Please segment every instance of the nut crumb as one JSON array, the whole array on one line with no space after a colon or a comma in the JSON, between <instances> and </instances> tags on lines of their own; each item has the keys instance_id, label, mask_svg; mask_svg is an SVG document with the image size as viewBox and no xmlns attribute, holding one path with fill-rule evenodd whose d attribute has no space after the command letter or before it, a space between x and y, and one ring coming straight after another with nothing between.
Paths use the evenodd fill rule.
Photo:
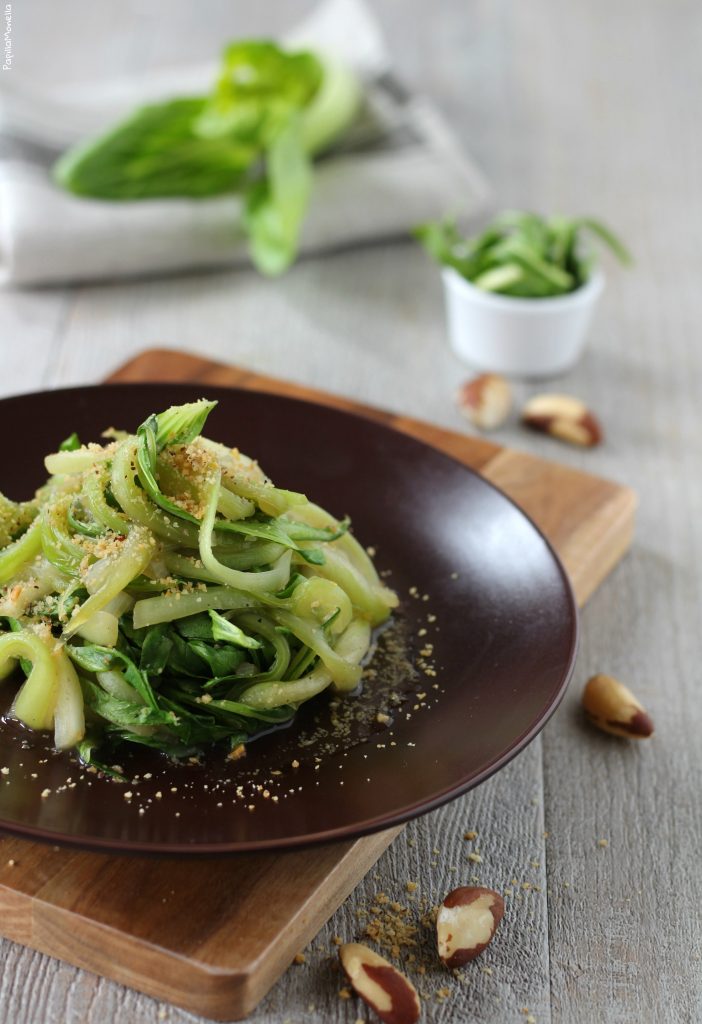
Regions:
<instances>
[{"instance_id":1,"label":"nut crumb","mask_svg":"<svg viewBox=\"0 0 702 1024\"><path fill-rule=\"evenodd\" d=\"M340 999L347 1000L351 998L351 990L347 987L345 987L340 990L338 994Z\"/></svg>"},{"instance_id":2,"label":"nut crumb","mask_svg":"<svg viewBox=\"0 0 702 1024\"><path fill-rule=\"evenodd\" d=\"M409 880L406 884L406 891L409 893L414 893L418 887L418 883Z\"/></svg>"},{"instance_id":3,"label":"nut crumb","mask_svg":"<svg viewBox=\"0 0 702 1024\"><path fill-rule=\"evenodd\" d=\"M600 838L598 841L598 846L604 848L608 847L609 843L609 840L605 838Z\"/></svg>"},{"instance_id":4,"label":"nut crumb","mask_svg":"<svg viewBox=\"0 0 702 1024\"><path fill-rule=\"evenodd\" d=\"M47 788L45 788L40 794L42 799L46 799L51 793L51 789Z\"/></svg>"},{"instance_id":5,"label":"nut crumb","mask_svg":"<svg viewBox=\"0 0 702 1024\"><path fill-rule=\"evenodd\" d=\"M306 958L304 954L299 952L294 957L293 962L296 964L303 964L306 962Z\"/></svg>"},{"instance_id":6,"label":"nut crumb","mask_svg":"<svg viewBox=\"0 0 702 1024\"><path fill-rule=\"evenodd\" d=\"M468 841L472 841L476 839L478 834L477 831L470 830L465 832L463 838Z\"/></svg>"},{"instance_id":7,"label":"nut crumb","mask_svg":"<svg viewBox=\"0 0 702 1024\"><path fill-rule=\"evenodd\" d=\"M7 866L12 868L16 866L17 862L13 859L9 859L7 863Z\"/></svg>"},{"instance_id":8,"label":"nut crumb","mask_svg":"<svg viewBox=\"0 0 702 1024\"><path fill-rule=\"evenodd\" d=\"M468 854L468 860L469 860L475 863L482 863L482 857L478 853L472 852Z\"/></svg>"}]
</instances>

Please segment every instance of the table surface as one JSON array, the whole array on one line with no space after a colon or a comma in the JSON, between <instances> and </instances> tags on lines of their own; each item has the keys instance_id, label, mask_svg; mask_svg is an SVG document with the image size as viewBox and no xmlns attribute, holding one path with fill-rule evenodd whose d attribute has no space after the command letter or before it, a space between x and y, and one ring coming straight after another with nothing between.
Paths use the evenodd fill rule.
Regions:
<instances>
[{"instance_id":1,"label":"table surface","mask_svg":"<svg viewBox=\"0 0 702 1024\"><path fill-rule=\"evenodd\" d=\"M702 658L702 544L700 283L702 147L696 99L702 92L702 10L694 0L591 0L587 3L445 0L429 14L423 0L376 0L399 71L409 83L434 96L493 183L497 205L596 214L617 227L637 256L631 273L608 265L609 284L584 362L555 386L587 399L606 425L607 441L600 449L583 453L510 426L497 439L631 484L641 502L636 546L584 611L581 651L571 691L545 732L511 765L475 792L410 825L313 943L304 965L292 967L252 1017L258 1023L351 1021L366 1016L361 1006L340 999L333 936L351 939L363 930L357 914L379 890L404 903L407 879L434 903L460 880L513 890L499 937L460 981L428 971L425 1020L496 1024L533 1018L540 1024L702 1020L700 884L702 710L696 695ZM467 373L446 349L439 278L418 249L408 242L305 262L275 284L247 272L224 272L0 295L0 389L4 394L97 380L140 349L157 344L181 347L461 429L450 395ZM25 0L14 16L15 66L42 81L91 78L209 55L228 37L288 23L311 4L252 5L224 0L153 0L149 3ZM1 943L0 1018L23 1024L194 1021L192 1016L11 943ZM655 718L657 736L641 746L611 739L584 726L578 711L580 687L596 671L609 672L630 683ZM477 829L482 864L468 862L465 830Z\"/></svg>"}]
</instances>

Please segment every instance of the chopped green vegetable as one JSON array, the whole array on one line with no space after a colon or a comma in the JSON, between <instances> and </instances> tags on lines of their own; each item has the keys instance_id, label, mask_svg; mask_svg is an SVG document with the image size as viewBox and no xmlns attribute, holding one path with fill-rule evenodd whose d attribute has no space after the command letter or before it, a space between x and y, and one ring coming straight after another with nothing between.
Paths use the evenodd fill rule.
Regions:
<instances>
[{"instance_id":1,"label":"chopped green vegetable","mask_svg":"<svg viewBox=\"0 0 702 1024\"><path fill-rule=\"evenodd\" d=\"M592 254L583 241L583 235L589 232L608 247L625 266L632 261L628 251L612 232L601 223L590 218L569 219L562 217L545 218L532 213L508 211L498 216L482 234L467 239L461 235L455 222L448 220L423 225L415 229L415 235L434 259L442 265L451 267L481 290L519 297L543 298L570 293L585 284L589 278L593 262Z\"/></svg>"},{"instance_id":2,"label":"chopped green vegetable","mask_svg":"<svg viewBox=\"0 0 702 1024\"><path fill-rule=\"evenodd\" d=\"M0 681L20 669L26 678L13 707L15 716L32 729L53 730L57 749L75 749L83 760L104 772L124 743L139 743L177 758L201 753L214 744L240 745L292 718L298 706L329 687L351 692L361 676L360 664L371 644L371 628L385 621L398 600L380 581L370 558L349 531L349 519L338 520L298 492L277 489L251 457L200 435L214 403L204 399L149 416L134 435L119 435L111 445L76 448L73 442L45 460L52 477L33 502L18 504L0 497L0 600Z\"/></svg>"}]
</instances>

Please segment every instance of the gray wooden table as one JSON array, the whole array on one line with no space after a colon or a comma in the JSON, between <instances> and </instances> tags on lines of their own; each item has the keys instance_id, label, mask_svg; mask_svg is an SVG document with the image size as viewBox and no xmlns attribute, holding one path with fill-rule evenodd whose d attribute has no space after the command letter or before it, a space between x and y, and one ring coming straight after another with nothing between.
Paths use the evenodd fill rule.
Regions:
<instances>
[{"instance_id":1,"label":"gray wooden table","mask_svg":"<svg viewBox=\"0 0 702 1024\"><path fill-rule=\"evenodd\" d=\"M505 924L481 962L442 1002L435 997L445 977L427 975L426 1021L502 1024L533 1018L541 1024L702 1020L702 889L697 855L702 841L702 710L697 696L702 660L702 431L702 291L700 287L702 148L700 130L702 10L696 0L591 0L587 3L447 1L429 6L419 0L375 0L402 75L438 100L494 184L498 204L598 214L618 228L637 256L633 273L613 272L583 365L557 385L587 398L607 426L607 444L582 454L510 427L498 439L626 482L638 489L641 505L636 546L584 612L582 650L571 691L540 739L497 777L466 797L412 824L316 940L304 965L291 968L252 1018L268 1024L356 1020L361 1008L338 999L339 979L331 965L332 937L359 934L357 912L379 889L401 900L408 877L434 902L463 877L513 892ZM166 343L336 391L459 429L449 395L466 373L446 349L439 282L421 253L408 243L304 263L275 285L245 271L0 295L0 391L6 393L96 380L146 345ZM268 4L265 13L240 0L123 2L25 0L15 11L15 64L43 81L123 73L125 68L207 57L227 36L287 23L309 3ZM0 1019L20 1024L104 1024L109 1021L182 1022L196 1018L6 942L0 945ZM629 680L655 717L657 735L641 747L613 741L583 726L577 709L581 683L596 670ZM463 831L477 829L483 864L467 863Z\"/></svg>"}]
</instances>

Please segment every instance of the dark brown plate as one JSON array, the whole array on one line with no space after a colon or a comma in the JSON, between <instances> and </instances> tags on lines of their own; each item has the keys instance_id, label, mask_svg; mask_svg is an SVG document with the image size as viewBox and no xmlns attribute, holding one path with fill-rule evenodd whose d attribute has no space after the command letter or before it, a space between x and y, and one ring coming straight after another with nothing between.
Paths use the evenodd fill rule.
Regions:
<instances>
[{"instance_id":1,"label":"dark brown plate","mask_svg":"<svg viewBox=\"0 0 702 1024\"><path fill-rule=\"evenodd\" d=\"M362 695L335 702L324 695L304 707L294 725L251 744L247 759L234 763L215 750L203 765L173 764L149 750L119 758L133 781L127 786L87 773L70 755L53 753L49 741L0 719L0 780L0 829L25 837L121 852L216 854L295 846L368 833L420 815L479 784L523 749L541 729L562 697L572 670L577 642L577 610L566 574L545 537L507 497L472 471L421 442L358 416L303 401L245 391L207 387L207 396L220 400L206 427L208 434L255 456L278 485L302 491L337 515L351 514L357 536L377 549L376 562L401 597L401 615L380 640L376 678L367 680ZM16 397L0 402L0 435L6 439L0 466L0 488L14 498L27 498L44 479L43 457L75 429L84 441L97 440L107 425L135 429L148 413L201 396L202 387L146 384L79 388ZM1 693L7 709L15 684L6 680ZM377 714L391 714L391 723L378 723Z\"/></svg>"}]
</instances>

